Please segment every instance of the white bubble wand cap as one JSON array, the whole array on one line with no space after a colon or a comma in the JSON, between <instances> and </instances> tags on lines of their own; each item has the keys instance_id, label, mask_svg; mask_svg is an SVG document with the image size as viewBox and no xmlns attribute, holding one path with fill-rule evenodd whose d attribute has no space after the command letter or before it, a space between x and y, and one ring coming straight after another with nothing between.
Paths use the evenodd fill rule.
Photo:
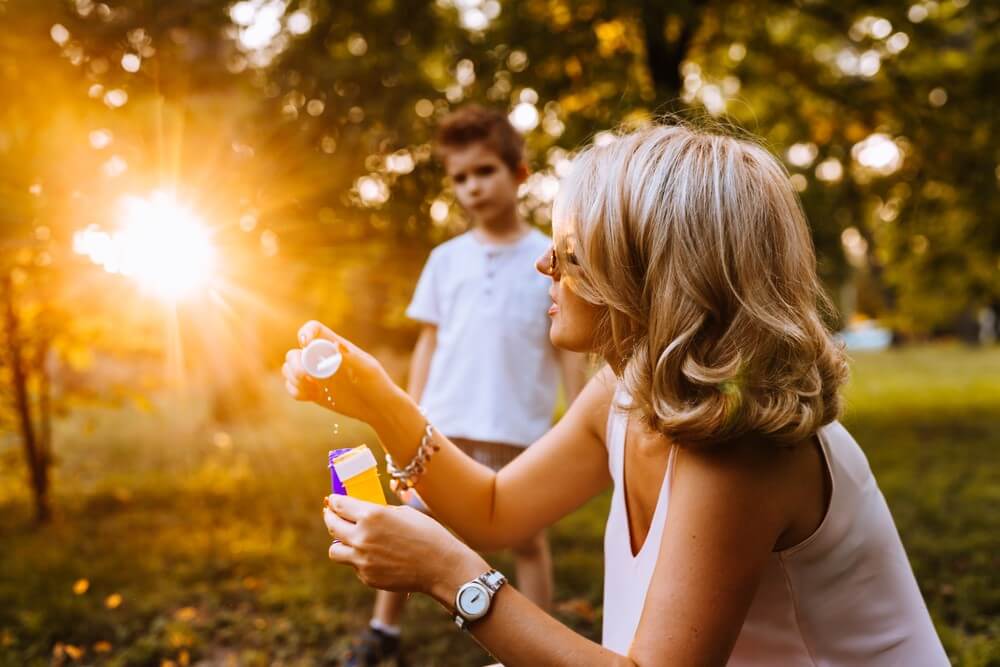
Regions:
<instances>
[{"instance_id":1,"label":"white bubble wand cap","mask_svg":"<svg viewBox=\"0 0 1000 667\"><path fill-rule=\"evenodd\" d=\"M317 379L327 379L333 376L338 370L342 362L342 355L337 344L325 339L314 339L302 350L301 359L303 367L310 376Z\"/></svg>"}]
</instances>

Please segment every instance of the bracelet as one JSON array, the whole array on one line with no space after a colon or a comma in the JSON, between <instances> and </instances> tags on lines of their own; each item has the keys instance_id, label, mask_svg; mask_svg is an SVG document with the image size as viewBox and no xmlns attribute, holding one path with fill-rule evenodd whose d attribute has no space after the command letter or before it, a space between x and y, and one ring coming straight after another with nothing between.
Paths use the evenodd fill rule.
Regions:
<instances>
[{"instance_id":1,"label":"bracelet","mask_svg":"<svg viewBox=\"0 0 1000 667\"><path fill-rule=\"evenodd\" d=\"M432 455L440 449L440 445L433 442L433 426L428 422L425 427L420 443L412 460L403 468L397 467L393 461L391 455L387 452L385 456L387 471L391 477L394 491L412 489L417 482L418 478L426 472L426 466Z\"/></svg>"}]
</instances>

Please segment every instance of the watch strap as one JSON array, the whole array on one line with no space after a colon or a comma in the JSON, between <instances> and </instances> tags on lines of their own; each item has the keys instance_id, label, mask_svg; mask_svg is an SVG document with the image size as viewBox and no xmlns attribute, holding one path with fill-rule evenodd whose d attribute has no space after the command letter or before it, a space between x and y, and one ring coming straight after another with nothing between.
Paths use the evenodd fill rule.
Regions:
<instances>
[{"instance_id":1,"label":"watch strap","mask_svg":"<svg viewBox=\"0 0 1000 667\"><path fill-rule=\"evenodd\" d=\"M506 577L494 568L478 578L480 582L484 584L491 592L491 596L497 592L501 586L507 582Z\"/></svg>"}]
</instances>

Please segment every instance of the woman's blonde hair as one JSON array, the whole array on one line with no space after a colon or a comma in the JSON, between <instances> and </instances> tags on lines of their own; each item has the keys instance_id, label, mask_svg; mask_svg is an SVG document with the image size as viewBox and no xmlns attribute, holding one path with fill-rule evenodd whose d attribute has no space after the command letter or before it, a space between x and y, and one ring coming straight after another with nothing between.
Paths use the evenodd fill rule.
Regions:
<instances>
[{"instance_id":1,"label":"woman's blonde hair","mask_svg":"<svg viewBox=\"0 0 1000 667\"><path fill-rule=\"evenodd\" d=\"M577 156L556 202L557 247L575 291L585 300L606 308L598 338L604 358L619 361L620 378L632 399L631 409L641 412L652 428L687 446L711 445L756 432L781 445L800 442L837 417L840 409L839 388L848 375L844 356L821 319L821 311L830 307L816 275L814 250L805 217L783 166L771 153L752 141L675 123L627 133L602 146L594 145Z\"/></svg>"}]
</instances>

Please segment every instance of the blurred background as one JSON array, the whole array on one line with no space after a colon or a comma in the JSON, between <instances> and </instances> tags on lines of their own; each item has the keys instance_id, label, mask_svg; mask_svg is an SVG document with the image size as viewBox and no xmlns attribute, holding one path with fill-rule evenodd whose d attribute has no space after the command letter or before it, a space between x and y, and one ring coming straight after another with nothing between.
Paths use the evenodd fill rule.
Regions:
<instances>
[{"instance_id":1,"label":"blurred background","mask_svg":"<svg viewBox=\"0 0 1000 667\"><path fill-rule=\"evenodd\" d=\"M349 572L328 563L319 503L327 488L326 450L376 440L366 427L284 397L277 371L300 323L318 318L375 353L401 381L416 331L402 314L429 249L467 227L429 146L437 118L470 100L505 109L528 142L532 174L523 187L523 215L547 231L550 206L575 149L666 113L738 127L758 135L784 160L812 225L821 276L838 309L836 328L851 352L853 373L844 420L866 450L889 502L940 634L955 665L1000 665L1000 346L1000 143L996 89L1000 84L1000 5L982 0L855 1L681 0L173 0L0 0L0 664L327 665L369 615L371 594ZM599 639L605 496L560 523L554 531L558 616L580 632ZM483 664L487 657L430 602L409 606L403 635L417 665Z\"/></svg>"}]
</instances>

